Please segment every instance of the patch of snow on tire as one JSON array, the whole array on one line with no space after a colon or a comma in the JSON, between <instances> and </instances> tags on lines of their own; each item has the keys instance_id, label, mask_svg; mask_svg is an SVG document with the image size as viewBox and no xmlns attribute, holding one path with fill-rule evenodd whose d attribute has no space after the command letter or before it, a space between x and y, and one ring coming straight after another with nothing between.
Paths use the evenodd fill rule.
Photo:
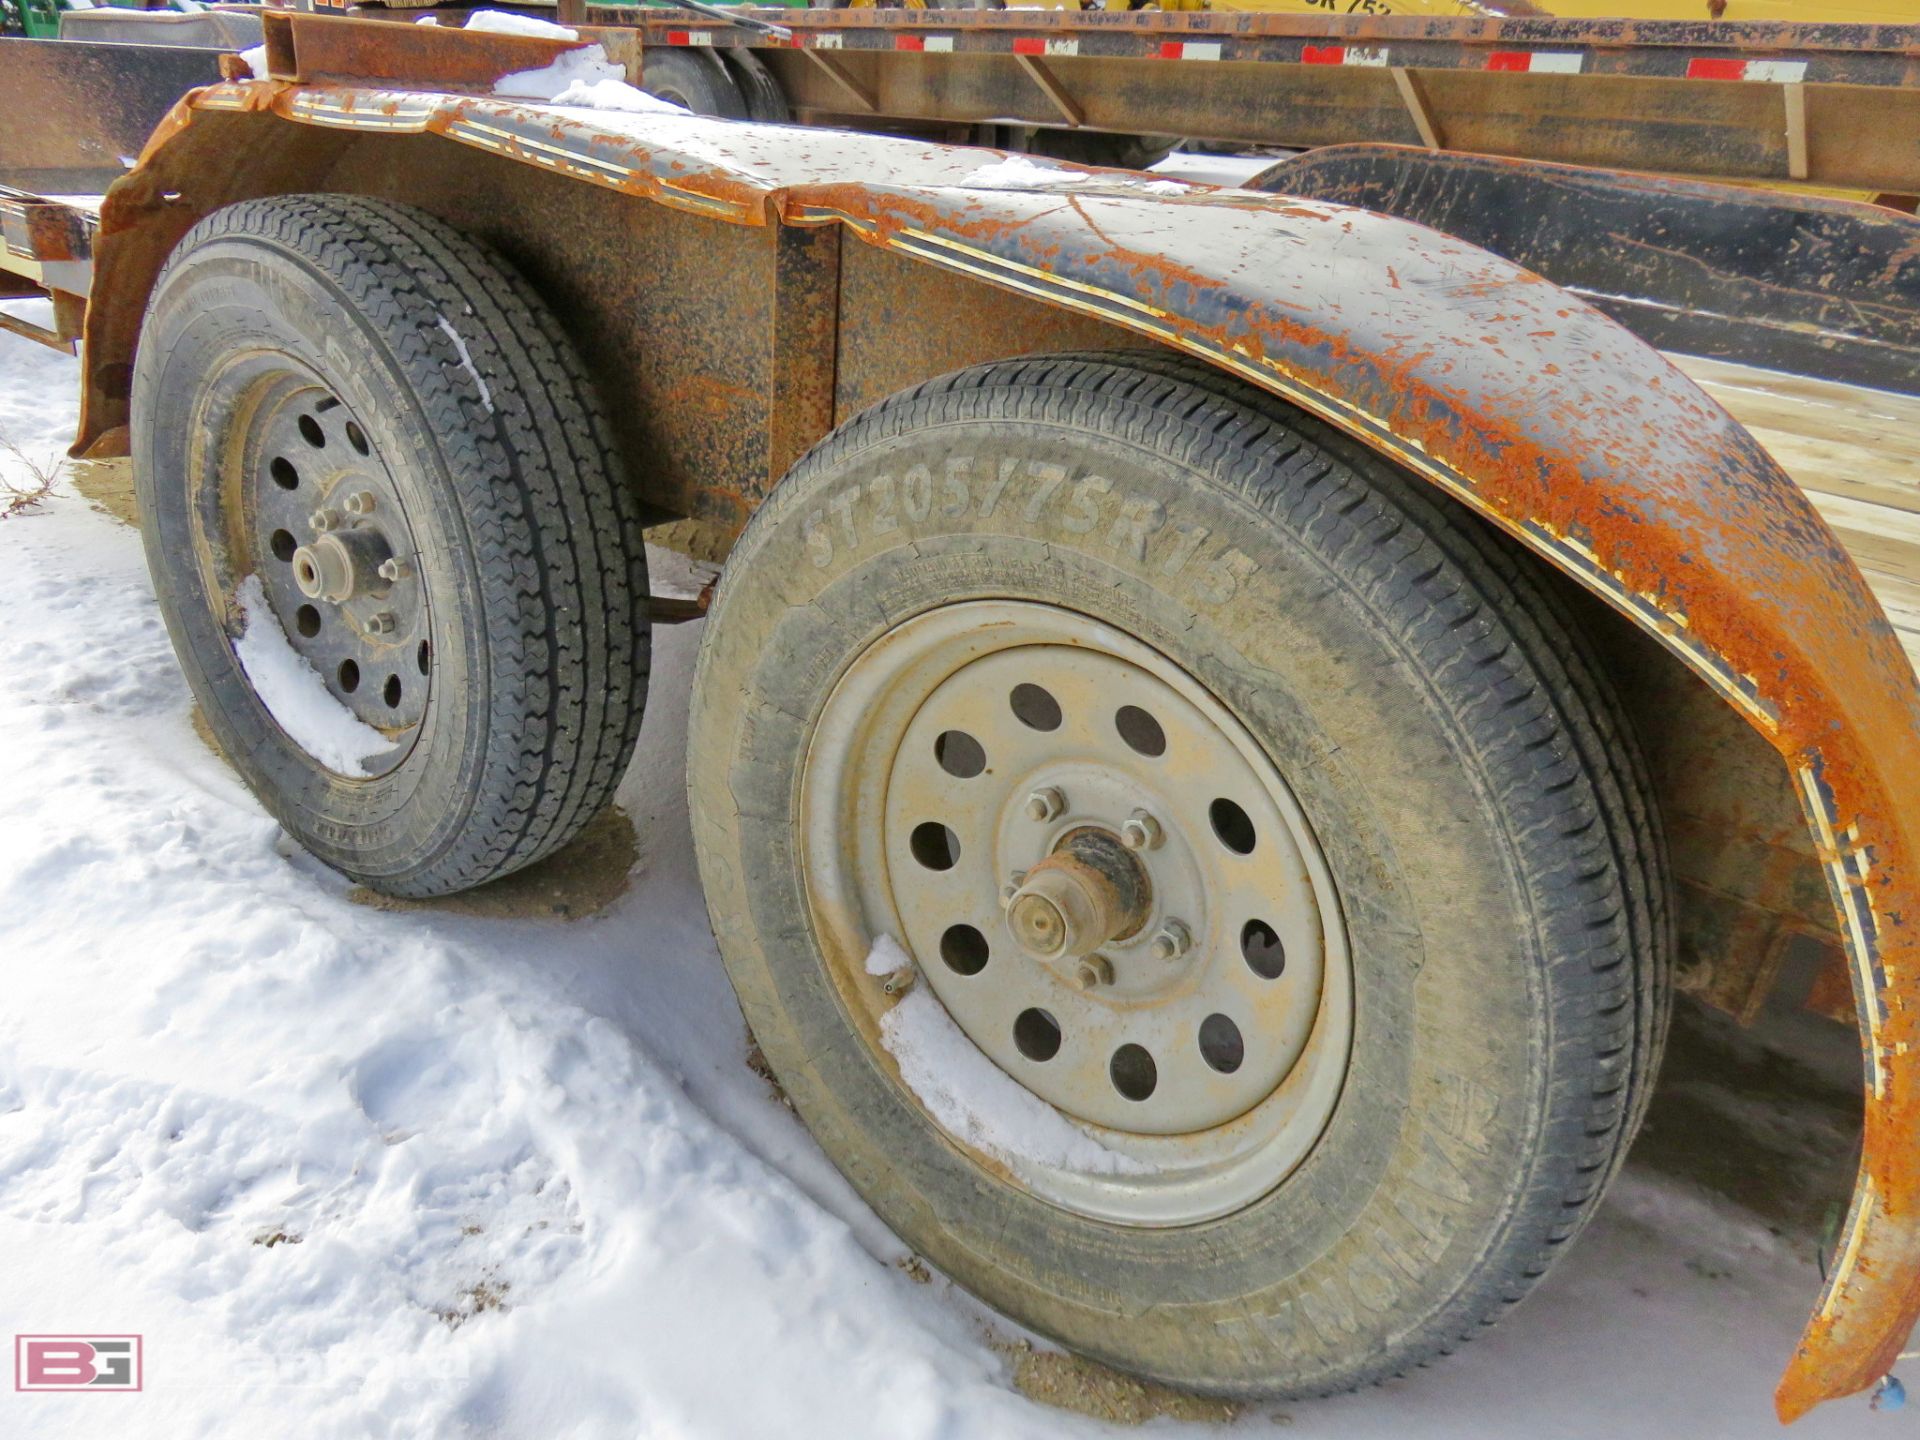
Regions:
<instances>
[{"instance_id":1,"label":"patch of snow on tire","mask_svg":"<svg viewBox=\"0 0 1920 1440\"><path fill-rule=\"evenodd\" d=\"M243 635L234 643L235 653L257 697L283 731L308 754L331 769L359 778L370 774L364 762L392 748L388 738L359 719L330 692L314 667L293 649L267 601L261 579L252 574L242 581L236 592L247 621Z\"/></svg>"},{"instance_id":2,"label":"patch of snow on tire","mask_svg":"<svg viewBox=\"0 0 1920 1440\"><path fill-rule=\"evenodd\" d=\"M1023 1162L1094 1174L1146 1173L1150 1167L1106 1148L1092 1135L1006 1074L961 1031L940 1001L922 984L908 991L881 1020L881 1042L896 1061L903 1080L935 1119L953 1136L1016 1167ZM869 974L887 975L913 964L898 942L884 935L876 940L865 965Z\"/></svg>"}]
</instances>

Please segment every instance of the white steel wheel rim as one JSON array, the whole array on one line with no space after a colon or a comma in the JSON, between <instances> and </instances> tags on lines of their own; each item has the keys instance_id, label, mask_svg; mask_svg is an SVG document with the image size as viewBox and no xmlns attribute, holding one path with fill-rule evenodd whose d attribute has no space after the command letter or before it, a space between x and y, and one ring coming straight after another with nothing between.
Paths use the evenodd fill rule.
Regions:
<instances>
[{"instance_id":1,"label":"white steel wheel rim","mask_svg":"<svg viewBox=\"0 0 1920 1440\"><path fill-rule=\"evenodd\" d=\"M1346 935L1329 870L1296 799L1250 734L1225 706L1162 654L1109 626L1064 609L1026 602L976 600L930 611L887 632L848 664L815 725L801 772L801 857L811 915L841 1002L882 1065L955 1144L1041 1198L1082 1216L1140 1226L1188 1225L1234 1212L1266 1195L1305 1158L1326 1126L1345 1078L1352 1028L1352 982ZM915 1090L889 1046L892 1007L927 1002L868 970L868 956L884 935L912 957L916 991L931 995L970 1048L1087 1142L1036 1148L954 1113L954 1097ZM1152 896L1131 930L1099 945L1091 978L1078 959L1039 959L1014 939L1003 894L1071 834L1121 844ZM1039 686L1059 715L1023 691L1025 685ZM1169 959L1167 935L1189 942Z\"/></svg>"}]
</instances>

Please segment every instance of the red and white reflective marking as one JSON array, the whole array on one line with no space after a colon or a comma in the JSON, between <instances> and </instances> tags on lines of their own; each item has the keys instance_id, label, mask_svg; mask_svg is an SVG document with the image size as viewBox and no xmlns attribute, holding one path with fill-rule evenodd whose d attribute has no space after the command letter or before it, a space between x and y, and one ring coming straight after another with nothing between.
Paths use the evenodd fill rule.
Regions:
<instances>
[{"instance_id":1,"label":"red and white reflective marking","mask_svg":"<svg viewBox=\"0 0 1920 1440\"><path fill-rule=\"evenodd\" d=\"M1702 57L1689 60L1686 78L1787 84L1803 82L1808 62L1800 61L1720 59Z\"/></svg>"},{"instance_id":2,"label":"red and white reflective marking","mask_svg":"<svg viewBox=\"0 0 1920 1440\"><path fill-rule=\"evenodd\" d=\"M1485 70L1503 72L1577 74L1582 72L1585 57L1583 52L1523 52L1495 51L1488 56L1484 65Z\"/></svg>"},{"instance_id":3,"label":"red and white reflective marking","mask_svg":"<svg viewBox=\"0 0 1920 1440\"><path fill-rule=\"evenodd\" d=\"M1365 48L1341 46L1320 46L1308 45L1303 48L1301 63L1311 65L1339 65L1373 67L1384 67L1388 65L1388 51L1384 48Z\"/></svg>"},{"instance_id":4,"label":"red and white reflective marking","mask_svg":"<svg viewBox=\"0 0 1920 1440\"><path fill-rule=\"evenodd\" d=\"M1160 43L1158 50L1159 59L1183 60L1216 61L1221 60L1222 44L1218 42L1165 41Z\"/></svg>"},{"instance_id":5,"label":"red and white reflective marking","mask_svg":"<svg viewBox=\"0 0 1920 1440\"><path fill-rule=\"evenodd\" d=\"M1684 76L1689 79L1792 84L1804 83L1809 62L1798 60L1744 60L1735 58L1695 57L1688 60ZM1576 75L1585 73L1586 52L1493 50L1477 61L1481 69L1492 72ZM1383 68L1392 64L1387 47L1304 44L1300 56L1301 64ZM1224 58L1222 41L1170 40L1157 42L1152 53L1162 60L1220 61ZM1009 41L1013 54L1026 56L1079 56L1080 40L1016 35ZM897 52L954 54L955 36L903 33L892 36L892 48ZM825 50L845 49L844 32L798 32L789 40L766 43ZM668 45L713 47L715 40L711 30L667 30ZM354 0L308 0L317 7L346 8ZM274 6L291 0L266 0Z\"/></svg>"}]
</instances>

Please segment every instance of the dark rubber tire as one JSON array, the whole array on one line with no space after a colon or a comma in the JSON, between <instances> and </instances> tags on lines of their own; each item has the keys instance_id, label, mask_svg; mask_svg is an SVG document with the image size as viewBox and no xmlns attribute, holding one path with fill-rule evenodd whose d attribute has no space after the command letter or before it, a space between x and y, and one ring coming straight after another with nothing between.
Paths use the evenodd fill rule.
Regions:
<instances>
[{"instance_id":1,"label":"dark rubber tire","mask_svg":"<svg viewBox=\"0 0 1920 1440\"><path fill-rule=\"evenodd\" d=\"M729 48L724 52L723 60L736 87L743 97L748 119L757 123L792 124L791 110L778 80L759 57L746 48Z\"/></svg>"},{"instance_id":2,"label":"dark rubber tire","mask_svg":"<svg viewBox=\"0 0 1920 1440\"><path fill-rule=\"evenodd\" d=\"M1028 152L1081 164L1144 171L1169 156L1178 137L1041 128L1035 131L1028 144Z\"/></svg>"},{"instance_id":3,"label":"dark rubber tire","mask_svg":"<svg viewBox=\"0 0 1920 1440\"><path fill-rule=\"evenodd\" d=\"M144 322L131 394L133 454L146 549L161 609L196 698L223 751L286 830L327 864L384 893L421 897L460 890L526 866L572 838L610 799L631 755L645 697L650 645L644 544L612 436L584 368L551 312L510 266L440 221L404 206L338 195L296 195L244 202L211 214L186 234L159 275ZM212 452L224 422L207 397L239 356L280 356L346 404L391 468L420 548L415 564L431 618L432 688L413 748L387 774L352 780L323 766L283 733L255 695L232 649L241 623L233 592L244 578L197 540L228 522Z\"/></svg>"},{"instance_id":4,"label":"dark rubber tire","mask_svg":"<svg viewBox=\"0 0 1920 1440\"><path fill-rule=\"evenodd\" d=\"M1672 953L1663 844L1636 743L1557 582L1511 544L1375 455L1279 401L1196 363L1158 352L1039 357L984 366L932 380L856 416L808 454L756 514L730 559L704 637L691 717L690 789L700 867L721 951L758 1044L825 1151L904 1241L996 1308L1077 1350L1178 1387L1235 1398L1331 1393L1397 1375L1469 1340L1526 1294L1591 1214L1633 1134L1663 1040ZM824 961L807 900L795 823L811 730L838 675L868 644L915 614L977 597L1052 603L1089 615L1157 648L1230 706L1270 755L1312 823L1344 905L1355 979L1353 1058L1333 1116L1305 1161L1266 1196L1223 1218L1156 1230L1103 1223L1042 1202L948 1137L854 1026ZM921 465L932 478L915 506L905 479Z\"/></svg>"},{"instance_id":5,"label":"dark rubber tire","mask_svg":"<svg viewBox=\"0 0 1920 1440\"><path fill-rule=\"evenodd\" d=\"M749 104L726 65L708 49L650 47L643 60L641 89L657 97L683 106L695 114L738 120L749 119Z\"/></svg>"}]
</instances>

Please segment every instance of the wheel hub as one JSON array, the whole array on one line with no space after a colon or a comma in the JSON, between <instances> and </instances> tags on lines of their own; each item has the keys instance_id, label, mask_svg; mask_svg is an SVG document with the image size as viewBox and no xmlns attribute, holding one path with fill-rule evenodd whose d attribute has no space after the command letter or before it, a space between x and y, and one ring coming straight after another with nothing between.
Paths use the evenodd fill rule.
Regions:
<instances>
[{"instance_id":1,"label":"wheel hub","mask_svg":"<svg viewBox=\"0 0 1920 1440\"><path fill-rule=\"evenodd\" d=\"M296 549L291 561L295 582L304 595L336 605L386 588L379 571L392 557L391 544L383 533L372 527L340 533L327 533Z\"/></svg>"},{"instance_id":2,"label":"wheel hub","mask_svg":"<svg viewBox=\"0 0 1920 1440\"><path fill-rule=\"evenodd\" d=\"M401 492L370 434L339 399L301 373L281 370L256 381L258 398L229 451L240 533L230 535L230 560L236 579L257 573L268 603L294 651L317 671L330 693L356 717L397 742L384 764L398 764L425 715L433 661L426 593L417 569L419 550Z\"/></svg>"},{"instance_id":3,"label":"wheel hub","mask_svg":"<svg viewBox=\"0 0 1920 1440\"><path fill-rule=\"evenodd\" d=\"M1011 896L1007 909L1007 927L1015 943L1037 962L1066 962L1084 987L1086 978L1078 963L1108 943L1138 931L1151 905L1151 887L1144 869L1116 836L1092 827L1065 836L1055 851L1028 871Z\"/></svg>"},{"instance_id":4,"label":"wheel hub","mask_svg":"<svg viewBox=\"0 0 1920 1440\"><path fill-rule=\"evenodd\" d=\"M1154 1174L1149 1180L1095 1177L1036 1162L1013 1168L1041 1194L1084 1213L1147 1224L1185 1223L1247 1203L1299 1161L1324 1124L1342 1080L1350 1021L1350 977L1330 879L1300 809L1256 743L1225 707L1165 658L1107 626L1056 608L1011 601L948 605L897 628L852 663L819 722L807 764L807 871L818 923L829 932L860 916L847 948L863 955L877 933L901 943L958 1029L1018 1083ZM853 998L884 1013L892 998L863 977Z\"/></svg>"}]
</instances>

